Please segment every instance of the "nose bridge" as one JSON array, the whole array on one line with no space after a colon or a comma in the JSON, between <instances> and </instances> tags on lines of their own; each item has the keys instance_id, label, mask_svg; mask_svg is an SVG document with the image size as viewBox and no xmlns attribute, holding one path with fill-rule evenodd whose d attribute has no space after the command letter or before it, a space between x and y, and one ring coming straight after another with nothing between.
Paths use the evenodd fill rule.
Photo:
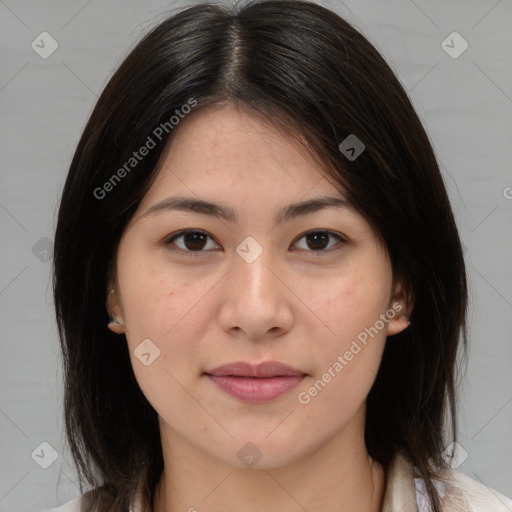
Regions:
<instances>
[{"instance_id":1,"label":"nose bridge","mask_svg":"<svg viewBox=\"0 0 512 512\"><path fill-rule=\"evenodd\" d=\"M225 330L235 332L241 331L250 338L259 339L269 336L273 337L289 329L292 321L293 315L290 308L285 304L286 298L282 295L284 291L279 280L270 269L277 265L272 256L270 250L264 250L253 259L254 253L249 259L237 254L231 274L231 282L224 297L220 319Z\"/></svg>"},{"instance_id":2,"label":"nose bridge","mask_svg":"<svg viewBox=\"0 0 512 512\"><path fill-rule=\"evenodd\" d=\"M278 272L279 264L270 249L266 249L260 244L256 245L254 240L248 240L238 246L228 281L223 291L219 320L222 328L228 332L244 332L246 336L255 339L286 332L291 328L294 316L286 295L286 288L274 274Z\"/></svg>"},{"instance_id":3,"label":"nose bridge","mask_svg":"<svg viewBox=\"0 0 512 512\"><path fill-rule=\"evenodd\" d=\"M272 261L271 250L260 245L254 238L249 237L237 247L236 251L235 266L234 270L236 274L238 283L242 287L239 291L243 296L247 295L247 299L265 299L270 300L270 296L273 288L277 285L275 276L270 270L276 263Z\"/></svg>"}]
</instances>

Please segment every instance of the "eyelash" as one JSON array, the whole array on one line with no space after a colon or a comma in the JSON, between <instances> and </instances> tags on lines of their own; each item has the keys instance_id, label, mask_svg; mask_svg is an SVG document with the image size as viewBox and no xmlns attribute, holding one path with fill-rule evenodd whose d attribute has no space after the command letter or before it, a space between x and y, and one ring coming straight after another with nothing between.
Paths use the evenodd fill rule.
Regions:
<instances>
[{"instance_id":1,"label":"eyelash","mask_svg":"<svg viewBox=\"0 0 512 512\"><path fill-rule=\"evenodd\" d=\"M165 244L171 252L194 257L202 257L205 253L210 252L203 250L199 251L195 251L172 248L170 247L176 239L178 239L190 233L197 233L205 235L213 240L214 239L204 231L193 229L190 229L181 231L171 236L165 240ZM339 234L326 230L313 230L305 233L296 239L295 243L308 235L319 233L326 234L336 237L342 243L336 245L340 246L347 243L347 240ZM312 250L303 250L311 254L312 257L321 257L332 253L341 249L342 248L335 245L334 248L323 250L314 251Z\"/></svg>"}]
</instances>

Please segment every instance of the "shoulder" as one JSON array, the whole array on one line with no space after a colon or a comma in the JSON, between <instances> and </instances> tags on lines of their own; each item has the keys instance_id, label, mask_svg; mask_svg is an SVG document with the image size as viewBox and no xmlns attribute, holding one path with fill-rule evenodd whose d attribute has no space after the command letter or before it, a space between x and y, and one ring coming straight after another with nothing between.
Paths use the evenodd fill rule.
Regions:
<instances>
[{"instance_id":1,"label":"shoulder","mask_svg":"<svg viewBox=\"0 0 512 512\"><path fill-rule=\"evenodd\" d=\"M78 497L65 503L57 507L52 508L43 510L42 512L80 512L81 497Z\"/></svg>"},{"instance_id":2,"label":"shoulder","mask_svg":"<svg viewBox=\"0 0 512 512\"><path fill-rule=\"evenodd\" d=\"M456 470L447 470L443 474L440 480L434 482L441 495L448 512L512 512L512 500L496 490L481 483ZM419 478L415 478L415 485L417 493L417 500L420 512L430 510L428 507L428 501L423 480Z\"/></svg>"}]
</instances>

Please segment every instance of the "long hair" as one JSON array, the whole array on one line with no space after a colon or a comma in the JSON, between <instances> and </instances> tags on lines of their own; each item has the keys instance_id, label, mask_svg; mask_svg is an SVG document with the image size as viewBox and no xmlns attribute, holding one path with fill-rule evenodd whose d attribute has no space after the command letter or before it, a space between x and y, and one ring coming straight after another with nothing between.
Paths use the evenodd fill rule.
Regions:
<instances>
[{"instance_id":1,"label":"long hair","mask_svg":"<svg viewBox=\"0 0 512 512\"><path fill-rule=\"evenodd\" d=\"M402 85L373 44L341 17L318 4L296 0L263 0L230 9L214 4L198 4L167 17L140 40L111 77L91 114L72 159L61 200L55 236L53 290L64 371L64 411L67 440L79 473L80 489L90 486L84 509L121 511L130 505L138 482L146 510L150 507L156 484L164 466L157 414L143 394L132 371L126 339L107 330L106 290L121 234L157 174L164 150L173 135L170 118L186 104L194 106L194 115L203 108L237 102L258 109L272 124L284 127L323 163L327 176L342 187L348 199L366 219L390 255L394 279L401 279L415 300L409 328L387 340L380 369L367 399L365 437L368 454L387 468L395 455L403 449L424 479L435 512L443 510L433 480L447 464L441 456L446 442L456 440L456 370L459 344L467 345L466 313L468 296L465 267L461 243L445 186L431 143ZM349 160L340 150L339 145L351 134L364 143L366 150L356 159ZM126 164L152 134L156 147L128 170Z\"/></svg>"}]
</instances>

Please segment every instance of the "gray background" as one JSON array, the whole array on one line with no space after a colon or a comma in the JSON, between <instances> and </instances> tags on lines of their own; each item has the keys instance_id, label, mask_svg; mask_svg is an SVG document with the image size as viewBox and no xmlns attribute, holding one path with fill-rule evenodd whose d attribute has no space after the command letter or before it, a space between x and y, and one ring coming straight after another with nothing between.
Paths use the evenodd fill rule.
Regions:
<instances>
[{"instance_id":1,"label":"gray background","mask_svg":"<svg viewBox=\"0 0 512 512\"><path fill-rule=\"evenodd\" d=\"M73 151L89 114L107 80L140 35L161 20L167 11L193 2L135 1L44 1L0 0L0 69L1 147L0 230L2 245L0 272L0 431L0 510L29 511L55 506L79 495L70 454L64 449L60 355L51 296L50 262L58 201ZM512 284L511 264L512 258L512 77L512 4L511 0L459 1L348 1L322 0L321 4L335 9L364 33L383 53L407 89L429 133L442 167L464 243L471 288L471 353L460 405L460 444L468 455L458 470L512 497ZM30 45L43 30L50 33L60 46L52 55L43 60ZM455 30L470 44L458 58L451 58L440 44ZM42 442L48 442L59 454L58 459L45 470L35 462ZM449 44L459 50L460 40Z\"/></svg>"}]
</instances>

